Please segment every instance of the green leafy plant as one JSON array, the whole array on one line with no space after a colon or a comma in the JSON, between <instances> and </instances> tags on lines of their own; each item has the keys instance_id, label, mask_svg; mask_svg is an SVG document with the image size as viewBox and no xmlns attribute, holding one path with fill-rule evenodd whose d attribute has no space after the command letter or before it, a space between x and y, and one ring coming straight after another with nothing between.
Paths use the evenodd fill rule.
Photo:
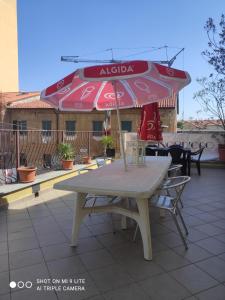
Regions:
<instances>
[{"instance_id":1,"label":"green leafy plant","mask_svg":"<svg viewBox=\"0 0 225 300\"><path fill-rule=\"evenodd\" d=\"M62 144L59 144L58 149L59 154L61 158L61 159L66 160L72 160L74 157L74 151L71 144L64 143L60 143Z\"/></svg>"},{"instance_id":2,"label":"green leafy plant","mask_svg":"<svg viewBox=\"0 0 225 300\"><path fill-rule=\"evenodd\" d=\"M114 140L113 140L112 136L108 135L109 136L103 136L101 140L101 141L103 145L106 149L112 149L114 144Z\"/></svg>"}]
</instances>

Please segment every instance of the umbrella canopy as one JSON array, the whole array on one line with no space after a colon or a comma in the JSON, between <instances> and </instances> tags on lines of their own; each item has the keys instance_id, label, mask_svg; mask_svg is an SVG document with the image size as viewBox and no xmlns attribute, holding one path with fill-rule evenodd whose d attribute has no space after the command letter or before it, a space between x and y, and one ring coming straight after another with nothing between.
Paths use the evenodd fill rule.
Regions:
<instances>
[{"instance_id":1,"label":"umbrella canopy","mask_svg":"<svg viewBox=\"0 0 225 300\"><path fill-rule=\"evenodd\" d=\"M121 131L119 109L133 107L137 105L143 105L159 101L166 98L171 97L176 94L192 80L187 72L171 68L155 63L148 61L130 61L128 62L106 65L93 66L79 69L47 88L41 92L41 99L47 101L61 111L91 111L95 108L98 110L110 110L117 109L118 124L120 135L121 144L125 168L126 170L126 161Z\"/></svg>"},{"instance_id":2,"label":"umbrella canopy","mask_svg":"<svg viewBox=\"0 0 225 300\"><path fill-rule=\"evenodd\" d=\"M118 108L129 108L138 105L143 105L159 101L172 96L174 92L176 94L184 87L191 82L190 77L187 72L171 68L155 63L144 61L131 61L123 63L88 67L77 70L49 87L42 91L41 95L41 99L48 101L54 106L62 111L91 111L95 108L98 110L109 110L116 109L116 95L118 102ZM114 82L116 82L117 92L115 96L115 89Z\"/></svg>"},{"instance_id":3,"label":"umbrella canopy","mask_svg":"<svg viewBox=\"0 0 225 300\"><path fill-rule=\"evenodd\" d=\"M158 104L157 102L143 106L142 108L141 115L141 121L139 133L139 137L141 140L162 141L162 131L160 121L160 117L159 113Z\"/></svg>"}]
</instances>

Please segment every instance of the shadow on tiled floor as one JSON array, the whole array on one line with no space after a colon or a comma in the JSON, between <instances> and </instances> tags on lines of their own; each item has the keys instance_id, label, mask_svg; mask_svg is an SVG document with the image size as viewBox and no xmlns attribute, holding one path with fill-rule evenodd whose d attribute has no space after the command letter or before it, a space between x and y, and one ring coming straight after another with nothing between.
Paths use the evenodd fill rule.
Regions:
<instances>
[{"instance_id":1,"label":"shadow on tiled floor","mask_svg":"<svg viewBox=\"0 0 225 300\"><path fill-rule=\"evenodd\" d=\"M201 177L193 174L191 182L187 187L183 195L184 208L182 212L190 232L188 237L189 251L185 250L169 215L160 220L158 211L151 210L151 225L153 249L153 261L144 261L140 235L135 243L132 240L135 224L131 222L128 231L119 230L113 235L112 221L109 215L103 214L93 214L87 217L81 226L79 244L76 248L70 248L71 225L72 227L74 194L67 192L52 190L47 191L37 198L12 204L7 211L0 211L0 300L35 299L90 299L94 300L107 299L126 299L179 300L183 299L220 300L225 300L225 170L204 169ZM79 286L84 287L86 291L68 291L68 286ZM20 282L18 287L9 289L9 281ZM32 282L32 288L23 287L23 282ZM114 224L119 225L119 216L114 216ZM74 279L85 280L85 283L73 283ZM64 283L57 281L63 279ZM37 282L41 279L46 281Z\"/></svg>"}]
</instances>

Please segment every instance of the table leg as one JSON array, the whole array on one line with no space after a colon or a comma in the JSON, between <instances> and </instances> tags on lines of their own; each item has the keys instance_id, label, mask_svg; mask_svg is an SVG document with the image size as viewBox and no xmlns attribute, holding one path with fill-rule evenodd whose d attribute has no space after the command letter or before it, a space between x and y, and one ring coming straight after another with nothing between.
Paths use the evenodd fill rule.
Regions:
<instances>
[{"instance_id":1,"label":"table leg","mask_svg":"<svg viewBox=\"0 0 225 300\"><path fill-rule=\"evenodd\" d=\"M122 215L121 222L121 227L123 230L127 229L127 220L126 216ZM128 198L124 198L122 201L123 205L127 208L129 208L129 203Z\"/></svg>"},{"instance_id":2,"label":"table leg","mask_svg":"<svg viewBox=\"0 0 225 300\"><path fill-rule=\"evenodd\" d=\"M136 198L139 213L139 217L137 221L138 223L142 238L144 254L144 258L147 260L152 260L152 251L151 236L150 225L149 210L149 206L148 199Z\"/></svg>"},{"instance_id":3,"label":"table leg","mask_svg":"<svg viewBox=\"0 0 225 300\"><path fill-rule=\"evenodd\" d=\"M78 240L79 229L81 224L82 220L87 213L83 209L83 207L85 203L85 199L87 194L82 193L78 193L77 195L77 199L75 199L74 210L73 222L72 233L71 246L77 246Z\"/></svg>"},{"instance_id":4,"label":"table leg","mask_svg":"<svg viewBox=\"0 0 225 300\"><path fill-rule=\"evenodd\" d=\"M191 162L191 156L189 152L187 155L187 162L188 176L190 176Z\"/></svg>"}]
</instances>

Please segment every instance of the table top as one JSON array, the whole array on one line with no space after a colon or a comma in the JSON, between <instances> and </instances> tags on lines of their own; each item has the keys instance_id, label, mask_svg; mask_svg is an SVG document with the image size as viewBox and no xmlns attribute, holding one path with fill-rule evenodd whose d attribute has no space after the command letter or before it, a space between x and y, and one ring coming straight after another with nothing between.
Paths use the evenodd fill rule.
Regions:
<instances>
[{"instance_id":1,"label":"table top","mask_svg":"<svg viewBox=\"0 0 225 300\"><path fill-rule=\"evenodd\" d=\"M171 162L171 157L146 157L146 166L128 166L128 171L124 171L123 160L117 160L111 164L102 167L84 174L63 181L54 185L55 189L72 191L84 193L90 193L104 195L116 195L124 197L136 197L147 198L151 196L161 183L166 174Z\"/></svg>"}]
</instances>

